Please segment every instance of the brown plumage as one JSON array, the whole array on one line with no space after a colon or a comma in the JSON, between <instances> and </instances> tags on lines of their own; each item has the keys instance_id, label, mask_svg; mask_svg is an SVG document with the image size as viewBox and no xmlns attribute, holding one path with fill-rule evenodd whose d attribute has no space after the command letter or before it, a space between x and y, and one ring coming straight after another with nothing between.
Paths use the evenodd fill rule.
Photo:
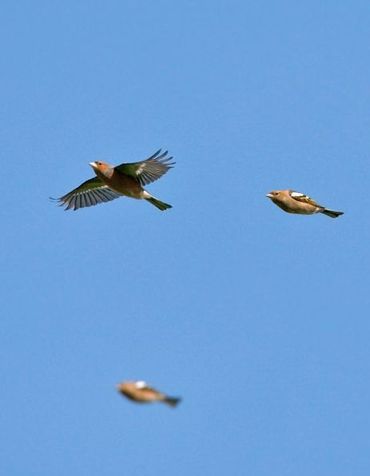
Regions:
<instances>
[{"instance_id":1,"label":"brown plumage","mask_svg":"<svg viewBox=\"0 0 370 476\"><path fill-rule=\"evenodd\" d=\"M89 163L96 175L60 198L56 199L61 206L65 206L65 210L77 209L96 205L105 202L113 200L122 196L146 200L161 210L166 210L172 206L159 200L154 197L142 187L156 180L166 173L175 164L171 161L172 157L167 157L167 151L162 153L159 149L156 153L144 161L132 163L124 163L115 167L104 162L97 161Z\"/></svg>"},{"instance_id":2,"label":"brown plumage","mask_svg":"<svg viewBox=\"0 0 370 476\"><path fill-rule=\"evenodd\" d=\"M121 383L117 385L117 390L123 395L129 399L138 403L145 403L162 402L172 407L174 407L182 400L177 397L171 397L153 388L148 385L143 381L127 381Z\"/></svg>"},{"instance_id":3,"label":"brown plumage","mask_svg":"<svg viewBox=\"0 0 370 476\"><path fill-rule=\"evenodd\" d=\"M279 207L288 213L309 215L311 214L322 213L333 218L335 218L343 214L343 212L332 210L320 205L308 196L292 190L276 190L265 195L269 198Z\"/></svg>"}]
</instances>

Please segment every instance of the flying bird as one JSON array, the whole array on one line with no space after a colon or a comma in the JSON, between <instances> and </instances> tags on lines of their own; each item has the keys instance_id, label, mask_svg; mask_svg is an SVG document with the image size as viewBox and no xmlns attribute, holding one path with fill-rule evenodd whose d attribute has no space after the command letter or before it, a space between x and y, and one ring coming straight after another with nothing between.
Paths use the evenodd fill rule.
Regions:
<instances>
[{"instance_id":1,"label":"flying bird","mask_svg":"<svg viewBox=\"0 0 370 476\"><path fill-rule=\"evenodd\" d=\"M277 190L271 192L266 195L269 198L280 208L289 213L309 215L311 214L322 213L330 217L335 218L343 214L341 211L335 211L318 204L318 203L308 196L302 193L291 190Z\"/></svg>"},{"instance_id":2,"label":"flying bird","mask_svg":"<svg viewBox=\"0 0 370 476\"><path fill-rule=\"evenodd\" d=\"M117 390L123 395L129 399L138 403L143 403L162 402L174 408L181 400L181 398L175 397L171 397L149 386L146 382L142 381L127 381L121 383L117 385Z\"/></svg>"},{"instance_id":3,"label":"flying bird","mask_svg":"<svg viewBox=\"0 0 370 476\"><path fill-rule=\"evenodd\" d=\"M59 202L60 206L65 206L65 210L76 210L80 208L88 207L113 200L120 197L125 196L137 199L144 199L146 200L161 210L165 210L172 207L172 206L157 199L144 189L144 186L158 179L168 171L176 163L171 161L173 157L167 157L168 151L162 153L161 149L145 160L133 163L126 163L116 166L111 165L104 162L96 161L89 164L93 169L96 176L84 182L76 188L58 199L53 199Z\"/></svg>"}]
</instances>

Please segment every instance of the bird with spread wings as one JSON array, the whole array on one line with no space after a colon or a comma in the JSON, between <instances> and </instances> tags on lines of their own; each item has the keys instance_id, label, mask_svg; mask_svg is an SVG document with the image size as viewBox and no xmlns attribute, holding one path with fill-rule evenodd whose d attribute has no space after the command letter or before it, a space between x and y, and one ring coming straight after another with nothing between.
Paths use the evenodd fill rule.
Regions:
<instances>
[{"instance_id":1,"label":"bird with spread wings","mask_svg":"<svg viewBox=\"0 0 370 476\"><path fill-rule=\"evenodd\" d=\"M65 210L76 210L81 208L88 207L113 200L120 197L125 196L137 199L144 199L146 200L161 210L165 210L172 207L172 206L157 199L144 189L144 186L158 179L174 166L175 162L171 162L173 157L167 157L168 151L162 153L160 149L147 159L139 162L129 163L124 163L118 166L114 166L104 162L96 161L89 164L93 169L96 176L84 182L76 188L59 198L54 200L58 201L61 206L65 206Z\"/></svg>"}]
</instances>

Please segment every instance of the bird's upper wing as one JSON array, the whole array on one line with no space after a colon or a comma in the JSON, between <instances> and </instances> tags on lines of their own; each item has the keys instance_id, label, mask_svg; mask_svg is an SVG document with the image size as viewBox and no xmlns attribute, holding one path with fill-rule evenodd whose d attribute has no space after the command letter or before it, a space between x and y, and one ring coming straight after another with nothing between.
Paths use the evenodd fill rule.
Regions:
<instances>
[{"instance_id":1,"label":"bird's upper wing","mask_svg":"<svg viewBox=\"0 0 370 476\"><path fill-rule=\"evenodd\" d=\"M59 202L60 206L65 206L65 210L73 209L74 210L81 208L97 205L97 204L110 201L120 197L121 195L115 192L105 185L97 176L84 182L79 186L65 195L55 200Z\"/></svg>"},{"instance_id":2,"label":"bird's upper wing","mask_svg":"<svg viewBox=\"0 0 370 476\"><path fill-rule=\"evenodd\" d=\"M145 391L157 393L159 392L154 388L149 385L144 381L140 381L136 382L136 388L142 391L147 392Z\"/></svg>"},{"instance_id":3,"label":"bird's upper wing","mask_svg":"<svg viewBox=\"0 0 370 476\"><path fill-rule=\"evenodd\" d=\"M291 198L299 202L305 203L313 206L322 208L324 208L320 205L314 200L308 196L302 193L294 191L291 191L290 194Z\"/></svg>"},{"instance_id":4,"label":"bird's upper wing","mask_svg":"<svg viewBox=\"0 0 370 476\"><path fill-rule=\"evenodd\" d=\"M147 389L154 390L144 381L137 381L135 384L135 386L136 388L142 390Z\"/></svg>"},{"instance_id":5,"label":"bird's upper wing","mask_svg":"<svg viewBox=\"0 0 370 476\"><path fill-rule=\"evenodd\" d=\"M176 163L171 161L173 157L167 157L168 151L161 153L161 149L144 161L133 163L124 163L114 168L118 171L133 177L139 182L142 187L158 179L168 171Z\"/></svg>"}]
</instances>

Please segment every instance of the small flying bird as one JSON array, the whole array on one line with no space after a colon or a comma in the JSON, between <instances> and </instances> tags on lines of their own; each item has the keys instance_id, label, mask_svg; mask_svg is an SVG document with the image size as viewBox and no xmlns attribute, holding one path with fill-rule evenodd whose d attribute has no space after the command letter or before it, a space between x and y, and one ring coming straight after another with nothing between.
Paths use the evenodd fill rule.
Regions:
<instances>
[{"instance_id":1,"label":"small flying bird","mask_svg":"<svg viewBox=\"0 0 370 476\"><path fill-rule=\"evenodd\" d=\"M118 391L123 395L129 399L138 403L143 403L162 402L174 408L181 400L181 398L175 397L171 397L149 386L146 382L142 381L127 381L121 383L116 386Z\"/></svg>"},{"instance_id":2,"label":"small flying bird","mask_svg":"<svg viewBox=\"0 0 370 476\"><path fill-rule=\"evenodd\" d=\"M277 190L271 192L266 195L269 198L280 208L289 213L309 215L311 214L322 213L330 217L335 218L343 214L343 212L332 210L320 205L308 196L302 193L291 190Z\"/></svg>"},{"instance_id":3,"label":"small flying bird","mask_svg":"<svg viewBox=\"0 0 370 476\"><path fill-rule=\"evenodd\" d=\"M58 199L52 199L59 202L60 206L65 206L65 210L76 210L80 208L88 207L113 200L122 196L146 200L161 210L165 210L172 207L172 206L159 200L153 196L142 187L158 179L168 171L176 163L171 161L173 157L167 157L168 151L161 153L161 149L144 161L132 163L124 163L115 167L103 162L97 161L89 163L97 176L84 182L76 188Z\"/></svg>"}]
</instances>

